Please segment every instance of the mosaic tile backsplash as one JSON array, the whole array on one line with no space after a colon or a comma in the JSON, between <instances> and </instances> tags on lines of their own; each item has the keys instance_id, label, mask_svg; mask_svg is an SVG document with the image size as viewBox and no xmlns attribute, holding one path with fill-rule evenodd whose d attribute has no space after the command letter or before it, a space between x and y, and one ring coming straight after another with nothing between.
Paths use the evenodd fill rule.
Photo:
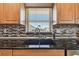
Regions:
<instances>
[{"instance_id":1,"label":"mosaic tile backsplash","mask_svg":"<svg viewBox=\"0 0 79 59\"><path fill-rule=\"evenodd\" d=\"M23 36L25 32L25 26L23 25L14 25L16 24L11 25L7 25L3 24L5 25L0 25L0 37L12 37Z\"/></svg>"},{"instance_id":2,"label":"mosaic tile backsplash","mask_svg":"<svg viewBox=\"0 0 79 59\"><path fill-rule=\"evenodd\" d=\"M57 36L61 36L70 37L75 37L77 32L79 32L79 25L77 24L57 24L59 25L55 25L54 24L53 29L57 31L56 32Z\"/></svg>"},{"instance_id":3,"label":"mosaic tile backsplash","mask_svg":"<svg viewBox=\"0 0 79 59\"><path fill-rule=\"evenodd\" d=\"M0 24L0 37L23 37L32 36L30 37L34 36L34 34L30 34L29 36L28 32L26 35L25 30L25 26L24 25L12 24L14 25L9 24L11 25L6 24L2 24L1 26ZM64 24L57 25L57 24L53 26L53 29L56 30L56 36L60 36L58 37L62 36L69 37L75 37L77 35L75 34L79 32L79 25L76 25L72 24L74 25L70 24L68 25L67 23L66 25ZM44 32L43 34L45 35ZM48 35L49 35L49 34L48 33ZM51 35L51 34L50 33L50 35Z\"/></svg>"}]
</instances>

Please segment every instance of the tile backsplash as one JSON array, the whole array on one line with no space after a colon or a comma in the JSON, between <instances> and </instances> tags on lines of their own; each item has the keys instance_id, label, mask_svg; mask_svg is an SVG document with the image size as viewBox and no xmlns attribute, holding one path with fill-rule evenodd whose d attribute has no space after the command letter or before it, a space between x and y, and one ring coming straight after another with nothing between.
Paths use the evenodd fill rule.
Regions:
<instances>
[{"instance_id":1,"label":"tile backsplash","mask_svg":"<svg viewBox=\"0 0 79 59\"><path fill-rule=\"evenodd\" d=\"M55 31L56 29L56 34L59 34L59 36L63 36L72 37L76 36L76 34L79 30L79 25L77 24L73 25L75 24L56 24L58 25L54 25L53 28Z\"/></svg>"},{"instance_id":2,"label":"tile backsplash","mask_svg":"<svg viewBox=\"0 0 79 59\"><path fill-rule=\"evenodd\" d=\"M27 35L25 32L25 26L20 24L21 25L15 24L9 24L11 25L5 24L1 24L0 27L0 37L26 37ZM75 24L57 24L53 26L53 30L54 28L56 31L56 35L59 36L73 37L76 36L76 33L79 32L79 25L77 24L73 25ZM34 34L33 33L33 35L34 35Z\"/></svg>"},{"instance_id":3,"label":"tile backsplash","mask_svg":"<svg viewBox=\"0 0 79 59\"><path fill-rule=\"evenodd\" d=\"M15 24L11 25L12 24L8 25L4 24L2 25L1 23L0 28L0 37L12 37L23 36L25 32L25 26L23 25L19 25Z\"/></svg>"}]
</instances>

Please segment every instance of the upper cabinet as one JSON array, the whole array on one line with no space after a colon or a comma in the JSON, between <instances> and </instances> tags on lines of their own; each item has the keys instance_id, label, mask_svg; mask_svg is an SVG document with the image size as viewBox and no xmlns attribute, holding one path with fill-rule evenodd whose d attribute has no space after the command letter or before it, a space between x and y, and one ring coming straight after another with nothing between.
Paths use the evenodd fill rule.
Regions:
<instances>
[{"instance_id":1,"label":"upper cabinet","mask_svg":"<svg viewBox=\"0 0 79 59\"><path fill-rule=\"evenodd\" d=\"M3 5L4 4L0 3L0 24L3 20Z\"/></svg>"},{"instance_id":2,"label":"upper cabinet","mask_svg":"<svg viewBox=\"0 0 79 59\"><path fill-rule=\"evenodd\" d=\"M72 24L76 23L76 4L72 3L73 4L67 3L61 3L56 5L57 7L57 19L59 24Z\"/></svg>"},{"instance_id":3,"label":"upper cabinet","mask_svg":"<svg viewBox=\"0 0 79 59\"><path fill-rule=\"evenodd\" d=\"M75 10L76 14L75 16L76 24L79 24L79 3L76 3L75 6L76 12Z\"/></svg>"},{"instance_id":4,"label":"upper cabinet","mask_svg":"<svg viewBox=\"0 0 79 59\"><path fill-rule=\"evenodd\" d=\"M20 19L20 4L10 3L12 4L8 3L9 4L5 3L4 6L4 23L12 23L10 24L14 23L12 24L18 24Z\"/></svg>"},{"instance_id":5,"label":"upper cabinet","mask_svg":"<svg viewBox=\"0 0 79 59\"><path fill-rule=\"evenodd\" d=\"M19 24L20 23L19 19L20 21L20 10L21 4L13 3L2 3L4 4L0 4L0 24Z\"/></svg>"}]
</instances>

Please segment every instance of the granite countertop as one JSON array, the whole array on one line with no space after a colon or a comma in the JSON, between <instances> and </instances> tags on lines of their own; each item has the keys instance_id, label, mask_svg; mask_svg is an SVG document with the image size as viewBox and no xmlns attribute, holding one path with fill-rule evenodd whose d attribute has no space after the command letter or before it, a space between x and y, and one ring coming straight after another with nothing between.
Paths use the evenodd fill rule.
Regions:
<instances>
[{"instance_id":1,"label":"granite countertop","mask_svg":"<svg viewBox=\"0 0 79 59\"><path fill-rule=\"evenodd\" d=\"M24 43L25 39L28 39L28 37L18 37L16 38L16 37L0 37L0 49L67 49L67 50L79 50L79 44L76 44L74 41L77 41L75 39L70 39L70 40L68 40L64 38L64 39L60 39L59 40L57 38L56 43L58 44L55 46L54 47L50 47L50 48L28 48L28 47L25 47L25 45L21 45L20 43L22 43L21 41L23 41ZM8 45L9 47L6 47L5 45ZM30 38L30 39L33 39L33 38ZM19 39L22 39L22 40L19 40ZM16 46L16 47L13 47ZM10 39L12 39L10 40ZM8 42L10 42L8 43ZM37 39L37 38L36 38ZM68 39L69 39L69 38ZM15 39L15 40L14 40ZM6 42L5 42L6 41ZM66 43L65 43L66 42ZM65 44L65 45L64 44ZM20 45L21 45L21 46Z\"/></svg>"},{"instance_id":2,"label":"granite countertop","mask_svg":"<svg viewBox=\"0 0 79 59\"><path fill-rule=\"evenodd\" d=\"M18 50L22 49L26 50L27 49L50 49L61 50L65 50L65 48L63 47L61 47L57 48L59 47L49 48L31 48L19 47L2 47L4 48L0 48L1 49L20 49ZM66 48L67 51L68 50L79 50L79 46L78 48L76 47L74 48Z\"/></svg>"},{"instance_id":3,"label":"granite countertop","mask_svg":"<svg viewBox=\"0 0 79 59\"><path fill-rule=\"evenodd\" d=\"M32 48L20 47L0 47L0 49L54 49L59 50L57 49L61 50L59 49L64 49L64 47L60 47L48 48Z\"/></svg>"},{"instance_id":4,"label":"granite countertop","mask_svg":"<svg viewBox=\"0 0 79 59\"><path fill-rule=\"evenodd\" d=\"M0 37L0 39L39 39L39 37ZM53 38L51 37L47 37L44 39Z\"/></svg>"},{"instance_id":5,"label":"granite countertop","mask_svg":"<svg viewBox=\"0 0 79 59\"><path fill-rule=\"evenodd\" d=\"M39 37L0 37L0 39L39 39ZM56 37L56 39L78 39L79 37ZM53 37L47 37L44 39L49 39L47 38L53 39Z\"/></svg>"},{"instance_id":6,"label":"granite countertop","mask_svg":"<svg viewBox=\"0 0 79 59\"><path fill-rule=\"evenodd\" d=\"M61 48L54 47L56 48L31 48L19 47L3 47L5 48L0 48L1 49L50 49L61 50L65 50L65 48L59 47ZM79 50L79 48L66 48L66 50Z\"/></svg>"},{"instance_id":7,"label":"granite countertop","mask_svg":"<svg viewBox=\"0 0 79 59\"><path fill-rule=\"evenodd\" d=\"M15 40L14 39L11 39L11 40L10 39L7 39L5 38L5 39L0 39L0 49L63 49L64 48L63 45L61 44L61 42L59 42L58 44L55 45L55 41L53 40L52 42L51 39L42 39L42 40L35 39L34 41L33 39L30 39L30 41L29 41L29 39L25 40L24 38L23 40L15 39ZM38 45L38 47L34 47L32 48L31 47L30 48L28 47L29 45ZM39 47L39 46L41 46L41 45L49 45L49 47ZM39 44L39 42L42 42ZM28 43L28 42L30 42ZM43 41L42 41L43 40ZM48 40L49 40L49 41ZM45 41L45 42L44 41ZM44 42L44 43L43 43ZM53 45L52 44L53 44ZM51 46L51 47L50 47Z\"/></svg>"}]
</instances>

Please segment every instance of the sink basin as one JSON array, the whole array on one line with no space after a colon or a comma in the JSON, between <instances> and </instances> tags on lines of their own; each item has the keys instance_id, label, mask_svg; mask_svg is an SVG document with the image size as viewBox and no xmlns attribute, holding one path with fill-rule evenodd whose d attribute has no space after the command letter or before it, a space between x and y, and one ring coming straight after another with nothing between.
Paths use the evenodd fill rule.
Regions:
<instances>
[{"instance_id":1,"label":"sink basin","mask_svg":"<svg viewBox=\"0 0 79 59\"><path fill-rule=\"evenodd\" d=\"M51 39L39 39L41 40L35 39L28 39L30 40L26 40L25 44L28 45L56 45L55 41Z\"/></svg>"},{"instance_id":2,"label":"sink basin","mask_svg":"<svg viewBox=\"0 0 79 59\"><path fill-rule=\"evenodd\" d=\"M24 44L29 45L39 45L39 40L33 39L35 40L32 39L26 40L26 43Z\"/></svg>"},{"instance_id":3,"label":"sink basin","mask_svg":"<svg viewBox=\"0 0 79 59\"><path fill-rule=\"evenodd\" d=\"M41 40L40 41L40 45L55 45L55 41L54 41L51 39L46 39L48 40L43 39Z\"/></svg>"},{"instance_id":4,"label":"sink basin","mask_svg":"<svg viewBox=\"0 0 79 59\"><path fill-rule=\"evenodd\" d=\"M28 39L27 41L26 39L25 45L27 46L28 44L28 48L50 48L52 45L52 47L56 45L56 42L54 40L50 39L39 39L41 40L37 39Z\"/></svg>"}]
</instances>

